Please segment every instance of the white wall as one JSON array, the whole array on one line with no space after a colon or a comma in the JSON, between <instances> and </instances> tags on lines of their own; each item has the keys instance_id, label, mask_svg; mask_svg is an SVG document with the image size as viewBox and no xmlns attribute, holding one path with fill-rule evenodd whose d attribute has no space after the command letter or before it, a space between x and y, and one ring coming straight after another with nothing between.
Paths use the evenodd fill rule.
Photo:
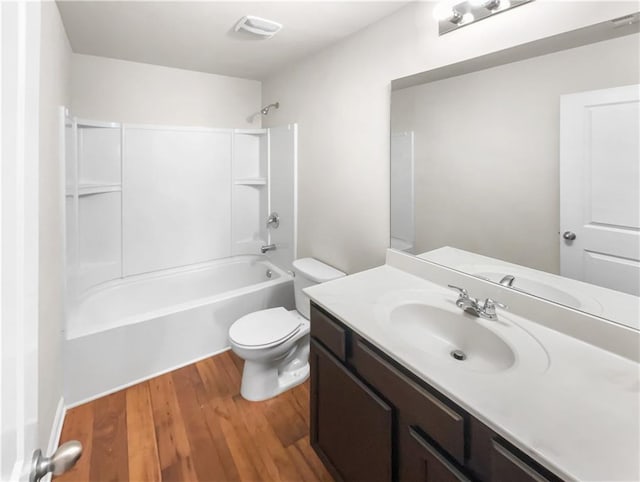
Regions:
<instances>
[{"instance_id":1,"label":"white wall","mask_svg":"<svg viewBox=\"0 0 640 482\"><path fill-rule=\"evenodd\" d=\"M559 172L560 96L571 93L636 84L640 73L640 38L637 34L541 56L435 82L431 82L392 92L391 132L415 131L416 246L413 252L420 253L445 246L450 246L514 263L558 274L560 270L559 231L560 227Z\"/></svg>"},{"instance_id":2,"label":"white wall","mask_svg":"<svg viewBox=\"0 0 640 482\"><path fill-rule=\"evenodd\" d=\"M269 125L299 122L299 256L313 256L350 273L383 263L389 240L389 92L392 79L427 70L632 13L637 10L637 2L554 2L539 0L441 37L431 13L434 3L412 3L392 15L319 53L293 65L262 82L264 102L280 101L280 109L271 112L265 121Z\"/></svg>"},{"instance_id":3,"label":"white wall","mask_svg":"<svg viewBox=\"0 0 640 482\"><path fill-rule=\"evenodd\" d=\"M40 152L39 229L40 235L39 258L40 262L39 277L39 388L39 446L46 449L59 400L62 395L62 332L64 320L64 273L63 170L59 154L59 106L69 104L71 49L55 3L43 1L41 21L40 126Z\"/></svg>"},{"instance_id":4,"label":"white wall","mask_svg":"<svg viewBox=\"0 0 640 482\"><path fill-rule=\"evenodd\" d=\"M72 113L77 116L92 119L148 124L178 125L229 128L260 127L261 117L249 118L261 108L261 83L257 81L100 57L77 54L72 54L71 88L72 94Z\"/></svg>"}]
</instances>

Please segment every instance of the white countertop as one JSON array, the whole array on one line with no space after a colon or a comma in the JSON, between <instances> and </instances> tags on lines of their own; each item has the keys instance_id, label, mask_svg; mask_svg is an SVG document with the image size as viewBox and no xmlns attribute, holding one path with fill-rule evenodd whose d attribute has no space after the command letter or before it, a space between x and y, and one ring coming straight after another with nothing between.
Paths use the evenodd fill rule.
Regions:
<instances>
[{"instance_id":1,"label":"white countertop","mask_svg":"<svg viewBox=\"0 0 640 482\"><path fill-rule=\"evenodd\" d=\"M389 330L380 321L380 313L390 295L405 290L413 292L438 290L455 301L457 294L436 284L393 267L386 265L304 290L314 301L381 350L448 397L499 434L564 479L586 481L640 481L640 364L529 320L501 311L507 321L512 320L540 343L546 351L550 362L546 370L523 372L515 366L504 371L491 373L474 372L434 359L415 346L389 334Z\"/></svg>"}]
</instances>

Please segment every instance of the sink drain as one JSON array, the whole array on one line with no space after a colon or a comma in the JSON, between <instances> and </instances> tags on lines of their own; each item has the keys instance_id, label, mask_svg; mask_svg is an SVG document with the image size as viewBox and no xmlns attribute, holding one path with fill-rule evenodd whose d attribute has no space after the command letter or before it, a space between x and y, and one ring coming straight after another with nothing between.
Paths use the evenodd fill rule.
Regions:
<instances>
[{"instance_id":1,"label":"sink drain","mask_svg":"<svg viewBox=\"0 0 640 482\"><path fill-rule=\"evenodd\" d=\"M450 352L450 355L455 359L459 361L464 361L467 357L465 353L463 351L459 350L454 350Z\"/></svg>"}]
</instances>

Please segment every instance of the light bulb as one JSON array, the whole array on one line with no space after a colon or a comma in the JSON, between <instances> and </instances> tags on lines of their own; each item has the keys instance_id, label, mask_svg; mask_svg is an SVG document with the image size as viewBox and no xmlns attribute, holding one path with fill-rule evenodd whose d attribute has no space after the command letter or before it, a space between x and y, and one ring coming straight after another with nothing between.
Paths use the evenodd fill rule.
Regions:
<instances>
[{"instance_id":1,"label":"light bulb","mask_svg":"<svg viewBox=\"0 0 640 482\"><path fill-rule=\"evenodd\" d=\"M472 7L477 8L483 7L489 10L493 11L503 7L503 0L469 0L469 3Z\"/></svg>"},{"instance_id":2,"label":"light bulb","mask_svg":"<svg viewBox=\"0 0 640 482\"><path fill-rule=\"evenodd\" d=\"M433 16L436 20L441 21L448 20L455 17L455 12L453 8L453 0L444 0L438 3L437 3L433 10Z\"/></svg>"},{"instance_id":3,"label":"light bulb","mask_svg":"<svg viewBox=\"0 0 640 482\"><path fill-rule=\"evenodd\" d=\"M457 23L465 24L473 22L475 18L473 14L471 12L467 12L469 13L465 13L461 18L461 21Z\"/></svg>"}]
</instances>

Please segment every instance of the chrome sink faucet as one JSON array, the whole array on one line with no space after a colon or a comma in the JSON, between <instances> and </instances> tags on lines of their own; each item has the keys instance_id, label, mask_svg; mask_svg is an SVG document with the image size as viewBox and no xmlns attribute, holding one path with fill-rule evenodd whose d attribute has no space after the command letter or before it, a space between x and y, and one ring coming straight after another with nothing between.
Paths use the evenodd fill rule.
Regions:
<instances>
[{"instance_id":1,"label":"chrome sink faucet","mask_svg":"<svg viewBox=\"0 0 640 482\"><path fill-rule=\"evenodd\" d=\"M512 275L505 275L499 282L499 284L508 287L512 287L515 280L515 277Z\"/></svg>"},{"instance_id":2,"label":"chrome sink faucet","mask_svg":"<svg viewBox=\"0 0 640 482\"><path fill-rule=\"evenodd\" d=\"M470 297L467 290L453 285L448 285L448 287L457 290L459 294L456 305L464 311L477 317L490 320L497 320L496 306L506 310L507 306L490 298L487 298L483 301Z\"/></svg>"}]
</instances>

